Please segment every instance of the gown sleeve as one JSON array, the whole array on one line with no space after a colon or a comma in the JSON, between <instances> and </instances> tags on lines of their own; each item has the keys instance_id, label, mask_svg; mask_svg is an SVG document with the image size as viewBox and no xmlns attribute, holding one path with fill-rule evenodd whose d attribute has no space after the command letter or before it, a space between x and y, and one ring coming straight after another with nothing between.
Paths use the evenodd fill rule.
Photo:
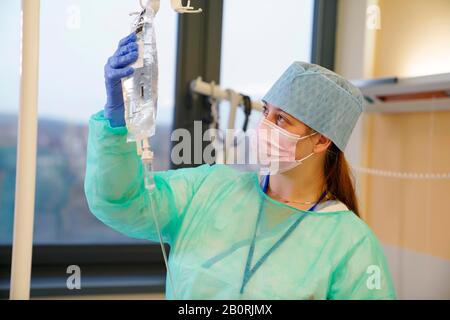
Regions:
<instances>
[{"instance_id":1,"label":"gown sleeve","mask_svg":"<svg viewBox=\"0 0 450 320\"><path fill-rule=\"evenodd\" d=\"M370 231L368 234L358 241L355 244L347 253L335 269L332 275L331 285L328 299L349 300L382 300L395 299L396 295L391 276L382 248L377 239Z\"/></svg>"},{"instance_id":2,"label":"gown sleeve","mask_svg":"<svg viewBox=\"0 0 450 320\"><path fill-rule=\"evenodd\" d=\"M130 237L155 241L159 241L157 230L153 216L155 214L165 242L170 245L176 236L182 218L197 190L207 176L212 166L204 165L200 167L160 172L155 172L155 188L150 194L145 187L142 163L136 152L135 144L126 142L127 131L125 127L113 128L104 116L102 111L91 117L89 124L89 129L85 185L85 193L88 205L92 213L100 220L113 229Z\"/></svg>"}]
</instances>

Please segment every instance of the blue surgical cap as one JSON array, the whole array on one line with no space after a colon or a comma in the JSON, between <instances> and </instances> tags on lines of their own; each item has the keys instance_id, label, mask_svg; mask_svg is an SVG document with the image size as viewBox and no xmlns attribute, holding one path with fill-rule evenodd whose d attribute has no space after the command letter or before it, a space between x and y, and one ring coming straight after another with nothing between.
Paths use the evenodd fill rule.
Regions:
<instances>
[{"instance_id":1,"label":"blue surgical cap","mask_svg":"<svg viewBox=\"0 0 450 320\"><path fill-rule=\"evenodd\" d=\"M329 138L343 152L362 111L364 100L360 91L347 80L333 72L320 66L302 62L294 62L277 81L262 100L279 108L293 116L314 130Z\"/></svg>"}]
</instances>

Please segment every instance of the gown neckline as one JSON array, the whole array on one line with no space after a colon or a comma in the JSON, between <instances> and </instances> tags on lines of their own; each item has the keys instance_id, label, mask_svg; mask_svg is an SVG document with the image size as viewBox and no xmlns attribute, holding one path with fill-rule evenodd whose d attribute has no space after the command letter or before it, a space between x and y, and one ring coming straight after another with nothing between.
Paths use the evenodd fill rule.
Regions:
<instances>
[{"instance_id":1,"label":"gown neckline","mask_svg":"<svg viewBox=\"0 0 450 320\"><path fill-rule=\"evenodd\" d=\"M293 210L296 215L300 214L304 214L307 213L313 216L333 215L340 214L352 213L352 211L351 210L329 211L325 212L321 212L302 210L284 203L283 203L272 198L265 193L260 184L260 175L258 175L255 171L252 175L254 185L258 192L265 200L270 202L281 207L289 208L289 209Z\"/></svg>"}]
</instances>

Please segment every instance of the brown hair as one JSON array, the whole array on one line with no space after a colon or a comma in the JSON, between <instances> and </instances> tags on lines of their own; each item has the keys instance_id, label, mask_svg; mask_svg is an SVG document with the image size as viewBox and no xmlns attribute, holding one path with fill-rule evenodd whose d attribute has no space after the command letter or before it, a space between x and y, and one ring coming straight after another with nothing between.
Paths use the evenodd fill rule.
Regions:
<instances>
[{"instance_id":1,"label":"brown hair","mask_svg":"<svg viewBox=\"0 0 450 320\"><path fill-rule=\"evenodd\" d=\"M360 216L354 184L354 178L351 173L349 165L342 151L341 151L333 142L327 151L324 164L324 170L327 189L335 198L343 203L358 216Z\"/></svg>"}]
</instances>

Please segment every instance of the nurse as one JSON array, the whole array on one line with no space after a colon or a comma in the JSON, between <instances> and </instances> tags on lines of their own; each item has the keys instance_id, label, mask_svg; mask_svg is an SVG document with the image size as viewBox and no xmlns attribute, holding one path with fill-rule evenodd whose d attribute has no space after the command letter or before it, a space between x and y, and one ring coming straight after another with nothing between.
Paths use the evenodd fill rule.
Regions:
<instances>
[{"instance_id":1,"label":"nurse","mask_svg":"<svg viewBox=\"0 0 450 320\"><path fill-rule=\"evenodd\" d=\"M90 119L85 189L89 208L96 217L112 228L130 237L158 241L158 234L153 221L153 212L157 215L164 239L170 246L169 267L172 273L174 293L167 282L167 298L188 299L395 299L395 292L382 248L369 227L360 219L353 181L343 152L353 129L362 111L363 97L353 85L335 73L316 65L298 62L292 64L263 98L265 105L262 120L258 128L257 143L260 153L269 163L269 174L260 176L253 172L237 171L225 165L205 165L195 168L166 171L155 173L156 188L150 193L145 189L142 164L133 144L127 144L123 102L120 79L134 72L129 66L137 59L136 36L131 35L121 41L118 50L104 68L108 100L104 109Z\"/></svg>"}]
</instances>

